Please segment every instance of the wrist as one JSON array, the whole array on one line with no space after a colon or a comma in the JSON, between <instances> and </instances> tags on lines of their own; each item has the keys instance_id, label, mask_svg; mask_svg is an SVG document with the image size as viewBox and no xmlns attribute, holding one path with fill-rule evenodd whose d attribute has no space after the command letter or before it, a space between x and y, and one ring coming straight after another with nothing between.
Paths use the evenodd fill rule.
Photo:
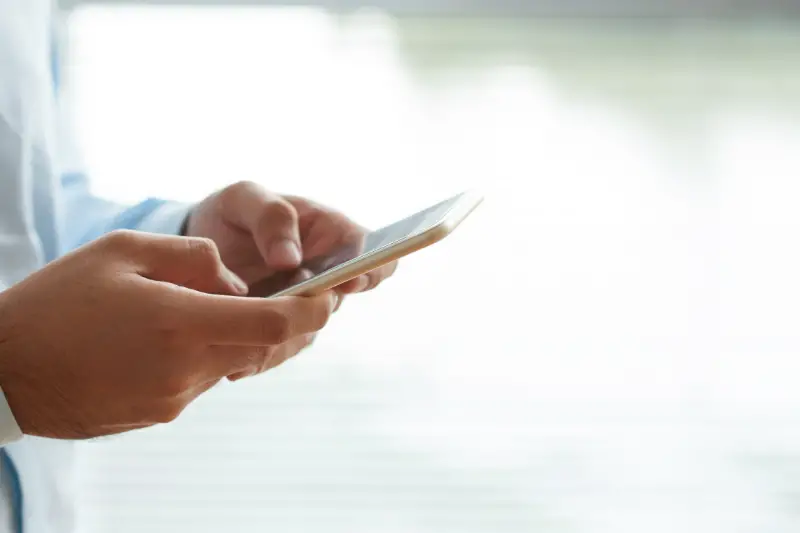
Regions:
<instances>
[{"instance_id":1,"label":"wrist","mask_svg":"<svg viewBox=\"0 0 800 533\"><path fill-rule=\"evenodd\" d=\"M33 342L30 336L24 333L24 325L15 320L14 300L7 292L0 294L0 446L20 439L25 435L44 437L54 437L58 435L63 426L62 417L57 414L63 410L63 400L57 388L44 386L46 369L38 367L36 359L28 356L29 343Z\"/></svg>"},{"instance_id":2,"label":"wrist","mask_svg":"<svg viewBox=\"0 0 800 533\"><path fill-rule=\"evenodd\" d=\"M57 415L64 412L64 402L58 390L48 390L37 377L38 373L35 367L23 363L20 356L13 348L5 349L15 343L0 344L0 408L0 443L7 444L4 440L9 437L12 442L26 435L41 437L57 438L64 433L63 416Z\"/></svg>"}]
</instances>

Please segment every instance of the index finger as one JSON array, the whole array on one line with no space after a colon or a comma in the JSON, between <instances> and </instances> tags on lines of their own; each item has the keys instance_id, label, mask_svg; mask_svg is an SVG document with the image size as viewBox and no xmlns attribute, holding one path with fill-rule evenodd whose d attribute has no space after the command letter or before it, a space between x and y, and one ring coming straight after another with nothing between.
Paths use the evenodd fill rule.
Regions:
<instances>
[{"instance_id":1,"label":"index finger","mask_svg":"<svg viewBox=\"0 0 800 533\"><path fill-rule=\"evenodd\" d=\"M335 289L342 294L353 294L367 292L374 289L394 274L398 266L398 261L387 264L347 282L346 282Z\"/></svg>"},{"instance_id":2,"label":"index finger","mask_svg":"<svg viewBox=\"0 0 800 533\"><path fill-rule=\"evenodd\" d=\"M282 344L293 338L319 331L326 325L337 304L338 297L332 290L318 296L310 297L285 297L269 299L250 298L210 295L199 293L189 293L184 296L185 324L200 339L207 345L250 346L273 346Z\"/></svg>"},{"instance_id":3,"label":"index finger","mask_svg":"<svg viewBox=\"0 0 800 533\"><path fill-rule=\"evenodd\" d=\"M226 191L227 197L226 205L231 207L225 212L233 224L251 233L258 249L267 265L271 268L279 270L296 268L303 260L302 246L298 224L298 213L292 204L278 195L255 183L242 183Z\"/></svg>"}]
</instances>

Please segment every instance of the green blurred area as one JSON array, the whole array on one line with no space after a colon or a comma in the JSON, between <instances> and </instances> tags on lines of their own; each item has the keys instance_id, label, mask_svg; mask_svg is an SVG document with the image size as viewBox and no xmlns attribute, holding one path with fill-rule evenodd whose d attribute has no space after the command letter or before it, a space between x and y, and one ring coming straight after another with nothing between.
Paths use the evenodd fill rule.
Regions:
<instances>
[{"instance_id":1,"label":"green blurred area","mask_svg":"<svg viewBox=\"0 0 800 533\"><path fill-rule=\"evenodd\" d=\"M441 18L399 18L394 20L402 55L417 75L435 80L454 71L483 72L504 64L528 66L544 72L566 93L620 102L626 106L659 107L692 110L755 100L796 109L800 100L800 21L776 22L739 20L571 19L505 18ZM342 17L342 25L357 23L359 17Z\"/></svg>"}]
</instances>

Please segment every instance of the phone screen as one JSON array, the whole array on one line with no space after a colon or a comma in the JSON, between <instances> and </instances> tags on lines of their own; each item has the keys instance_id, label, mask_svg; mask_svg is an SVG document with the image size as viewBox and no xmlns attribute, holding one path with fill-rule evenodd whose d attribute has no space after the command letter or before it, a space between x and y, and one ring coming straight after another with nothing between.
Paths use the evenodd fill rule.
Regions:
<instances>
[{"instance_id":1,"label":"phone screen","mask_svg":"<svg viewBox=\"0 0 800 533\"><path fill-rule=\"evenodd\" d=\"M296 271L277 274L251 287L251 297L268 297L283 291L309 279L323 275L347 263L385 248L393 244L433 228L439 224L458 201L459 196L434 206L384 228L367 234L334 250L325 256L309 259Z\"/></svg>"}]
</instances>

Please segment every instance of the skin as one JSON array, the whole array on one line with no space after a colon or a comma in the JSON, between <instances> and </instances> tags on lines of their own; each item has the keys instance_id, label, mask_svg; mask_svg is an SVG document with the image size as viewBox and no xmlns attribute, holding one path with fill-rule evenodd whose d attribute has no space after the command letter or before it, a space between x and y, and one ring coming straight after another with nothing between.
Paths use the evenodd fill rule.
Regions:
<instances>
[{"instance_id":1,"label":"skin","mask_svg":"<svg viewBox=\"0 0 800 533\"><path fill-rule=\"evenodd\" d=\"M211 196L196 207L187 226L187 235L210 238L218 244L223 262L250 286L278 272L295 270L302 262L326 255L343 244L363 237L368 231L336 210L301 197L277 195L252 182L242 182L227 188ZM392 263L336 288L340 294L352 294L373 289L395 272L398 264Z\"/></svg>"},{"instance_id":2,"label":"skin","mask_svg":"<svg viewBox=\"0 0 800 533\"><path fill-rule=\"evenodd\" d=\"M225 264L249 286L268 285L271 279L280 278L285 272L290 272L295 282L310 274L295 271L303 262L324 256L346 243L362 239L368 231L336 210L301 197L278 195L252 182L241 182L214 194L196 207L187 226L187 235L210 238L219 244L220 254ZM398 263L391 263L336 288L340 306L345 296L372 290L394 274ZM232 374L229 378L234 381L269 370L272 366L266 365L260 369Z\"/></svg>"},{"instance_id":3,"label":"skin","mask_svg":"<svg viewBox=\"0 0 800 533\"><path fill-rule=\"evenodd\" d=\"M82 439L121 433L175 420L192 401L226 377L236 380L272 369L304 350L324 327L344 295L372 289L395 272L393 264L321 295L307 298L246 298L248 285L295 269L303 260L326 254L341 243L364 234L364 229L334 210L298 197L279 196L251 183L239 183L213 195L196 207L186 224L186 237L160 236L126 231L114 232L54 262L0 295L0 385L24 434L61 439Z\"/></svg>"}]
</instances>

